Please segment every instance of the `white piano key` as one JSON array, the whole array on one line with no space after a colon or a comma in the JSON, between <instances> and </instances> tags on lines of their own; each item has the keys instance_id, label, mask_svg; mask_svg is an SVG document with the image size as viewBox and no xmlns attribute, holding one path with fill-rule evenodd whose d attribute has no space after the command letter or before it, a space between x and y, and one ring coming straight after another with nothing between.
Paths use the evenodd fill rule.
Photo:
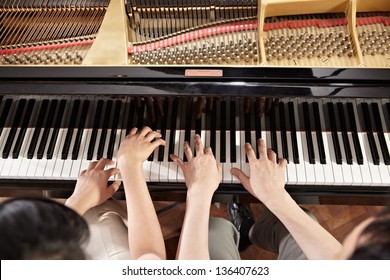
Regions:
<instances>
[{"instance_id":1,"label":"white piano key","mask_svg":"<svg viewBox=\"0 0 390 280\"><path fill-rule=\"evenodd\" d=\"M166 136L165 138L166 144L164 148L164 155L163 160L160 164L159 179L160 182L168 182L169 172L169 163L168 159L169 155L170 135L170 130L166 130Z\"/></svg>"},{"instance_id":2,"label":"white piano key","mask_svg":"<svg viewBox=\"0 0 390 280\"><path fill-rule=\"evenodd\" d=\"M247 156L246 158L245 145L245 131L240 131L240 141L242 146L243 144L241 151L241 167L240 169L248 176L250 176L250 170L249 165L246 161Z\"/></svg>"},{"instance_id":3,"label":"white piano key","mask_svg":"<svg viewBox=\"0 0 390 280\"><path fill-rule=\"evenodd\" d=\"M236 142L236 146L234 147L236 151L236 162L231 164L231 168L232 167L240 169L241 167L242 157L241 150L244 150L244 147L241 142L240 132L236 129L235 134ZM232 175L232 183L240 183L240 182L237 177L236 177ZM236 128L238 127L237 125ZM245 159L244 160L245 162Z\"/></svg>"},{"instance_id":4,"label":"white piano key","mask_svg":"<svg viewBox=\"0 0 390 280\"><path fill-rule=\"evenodd\" d=\"M6 159L3 159L1 154L4 148L5 142L6 144L6 138L7 140L10 130L10 128L3 128L2 135L1 133L0 140L0 173L2 176L2 169L6 161Z\"/></svg>"},{"instance_id":5,"label":"white piano key","mask_svg":"<svg viewBox=\"0 0 390 280\"><path fill-rule=\"evenodd\" d=\"M191 130L190 135L190 144L189 142L191 150L194 156L196 153L195 154L194 142L195 130Z\"/></svg>"},{"instance_id":6,"label":"white piano key","mask_svg":"<svg viewBox=\"0 0 390 280\"><path fill-rule=\"evenodd\" d=\"M159 178L160 166L161 162L158 161L158 149L157 147L154 151L153 156L153 160L151 161L146 160L144 163L144 173L145 179L148 178L147 180L151 182L159 182ZM158 129L159 130L155 130L160 133L162 131Z\"/></svg>"},{"instance_id":7,"label":"white piano key","mask_svg":"<svg viewBox=\"0 0 390 280\"><path fill-rule=\"evenodd\" d=\"M117 158L117 152L119 149L121 142L125 139L126 135L126 128L123 128L125 129L118 130L120 134L119 142L117 148L114 152L114 156L116 164L116 167L119 168ZM114 180L122 181L122 177L120 173L116 175L115 174ZM119 172L121 172L120 169Z\"/></svg>"},{"instance_id":8,"label":"white piano key","mask_svg":"<svg viewBox=\"0 0 390 280\"><path fill-rule=\"evenodd\" d=\"M384 125L388 122L385 120L387 120L384 116L385 112L383 112L383 106L388 106L385 104L389 101L384 99L383 99L380 105L380 115L381 117L384 130L384 136L386 143L386 145L389 151L390 151L390 132L386 129L386 125ZM390 165L387 165L389 172L390 174ZM390 125L389 123L387 127L389 127L390 129ZM390 119L389 120L390 122Z\"/></svg>"},{"instance_id":9,"label":"white piano key","mask_svg":"<svg viewBox=\"0 0 390 280\"><path fill-rule=\"evenodd\" d=\"M286 175L287 184L294 185L298 184L297 183L297 179L296 166L293 161L292 142L291 144L290 138L291 140L291 132L288 131L286 134L287 138L287 142L289 157L289 162L287 165L287 177Z\"/></svg>"},{"instance_id":10,"label":"white piano key","mask_svg":"<svg viewBox=\"0 0 390 280\"><path fill-rule=\"evenodd\" d=\"M169 182L177 182L178 180L178 166L175 162L171 161L172 162L169 162L168 174L168 178ZM180 143L180 134L185 132L178 130L175 130L175 136L174 151L174 155L179 156L180 154L180 145L183 145L183 143Z\"/></svg>"},{"instance_id":11,"label":"white piano key","mask_svg":"<svg viewBox=\"0 0 390 280\"><path fill-rule=\"evenodd\" d=\"M204 141L206 141L201 143L203 143L205 148L208 147L210 147L210 130L206 130L202 131L202 134L205 134L204 139L205 137ZM214 155L215 152L216 151L212 151Z\"/></svg>"},{"instance_id":12,"label":"white piano key","mask_svg":"<svg viewBox=\"0 0 390 280\"><path fill-rule=\"evenodd\" d=\"M222 164L224 165L222 167L223 171L223 175L222 182L230 184L232 181L231 166L232 168L231 162L230 143L230 131L226 131L226 162Z\"/></svg>"},{"instance_id":13,"label":"white piano key","mask_svg":"<svg viewBox=\"0 0 390 280\"><path fill-rule=\"evenodd\" d=\"M121 144L122 139L124 139L126 131L122 131L121 129L117 129L116 133L115 142L114 146L113 153L112 161L114 162L113 164L108 166L108 170L110 168L118 168L117 156L117 152L119 148L120 142ZM111 176L109 180L116 180L116 176Z\"/></svg>"},{"instance_id":14,"label":"white piano key","mask_svg":"<svg viewBox=\"0 0 390 280\"><path fill-rule=\"evenodd\" d=\"M219 130L217 130L216 132L215 139L215 143L216 149L214 152L213 150L214 154L214 155L217 161L220 161L220 157L221 153L220 148L220 136L221 134Z\"/></svg>"},{"instance_id":15,"label":"white piano key","mask_svg":"<svg viewBox=\"0 0 390 280\"><path fill-rule=\"evenodd\" d=\"M332 185L334 182L334 178L333 163L330 154L328 140L327 134L326 132L322 132L322 136L323 140L325 153L326 159L326 164L323 165L325 180L325 184L328 185Z\"/></svg>"},{"instance_id":16,"label":"white piano key","mask_svg":"<svg viewBox=\"0 0 390 280\"><path fill-rule=\"evenodd\" d=\"M385 138L386 144L390 152L390 133L383 133L385 134ZM387 167L389 171L390 174L390 165L387 166Z\"/></svg>"},{"instance_id":17,"label":"white piano key","mask_svg":"<svg viewBox=\"0 0 390 280\"><path fill-rule=\"evenodd\" d=\"M178 154L175 155L177 156L183 160L184 149L185 135L185 130L180 130L179 147ZM179 183L185 182L184 176L182 171L180 167L178 167L177 180Z\"/></svg>"},{"instance_id":18,"label":"white piano key","mask_svg":"<svg viewBox=\"0 0 390 280\"><path fill-rule=\"evenodd\" d=\"M12 165L14 161L14 159L12 159L12 152L14 148L16 140L20 132L20 128L18 128L13 142L11 146L9 156L4 161L3 167L1 171L1 176L5 177L9 177L12 167ZM17 160L19 163L20 165L20 162L21 161ZM3 150L4 149L1 149L1 153ZM7 141L6 139L5 142Z\"/></svg>"}]
</instances>

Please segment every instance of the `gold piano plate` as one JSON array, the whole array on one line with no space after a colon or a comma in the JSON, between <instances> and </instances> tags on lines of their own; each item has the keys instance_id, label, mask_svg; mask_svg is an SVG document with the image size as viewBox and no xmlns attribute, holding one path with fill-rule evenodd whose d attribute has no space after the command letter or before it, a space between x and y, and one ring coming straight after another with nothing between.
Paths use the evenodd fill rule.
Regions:
<instances>
[{"instance_id":1,"label":"gold piano plate","mask_svg":"<svg viewBox=\"0 0 390 280\"><path fill-rule=\"evenodd\" d=\"M43 66L101 66L162 67L188 66L195 67L269 67L384 68L390 68L390 1L381 0L225 0L202 1L198 0L55 0L50 2L42 0L8 0L0 5L0 65Z\"/></svg>"}]
</instances>

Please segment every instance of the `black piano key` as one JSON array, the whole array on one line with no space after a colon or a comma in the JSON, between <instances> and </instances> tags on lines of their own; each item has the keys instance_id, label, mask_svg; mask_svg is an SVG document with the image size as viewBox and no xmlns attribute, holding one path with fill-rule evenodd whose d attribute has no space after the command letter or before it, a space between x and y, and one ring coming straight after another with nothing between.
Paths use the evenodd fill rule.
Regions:
<instances>
[{"instance_id":1,"label":"black piano key","mask_svg":"<svg viewBox=\"0 0 390 280\"><path fill-rule=\"evenodd\" d=\"M169 149L168 151L169 155L174 153L176 138L176 132L177 128L176 126L178 115L178 106L179 108L178 102L178 98L174 98L172 106L172 110L171 127L171 131L169 145ZM167 161L172 162L172 160L169 156Z\"/></svg>"},{"instance_id":2,"label":"black piano key","mask_svg":"<svg viewBox=\"0 0 390 280\"><path fill-rule=\"evenodd\" d=\"M162 136L162 139L165 139L166 135L167 125L168 121L169 103L169 101L167 97L164 102L164 106L163 111L164 109L164 114L161 125L161 130L160 132ZM158 151L158 155L157 157L159 162L163 162L164 158L165 147L163 146L159 146Z\"/></svg>"},{"instance_id":3,"label":"black piano key","mask_svg":"<svg viewBox=\"0 0 390 280\"><path fill-rule=\"evenodd\" d=\"M363 155L360 142L357 131L357 127L356 122L353 105L351 102L348 102L347 104L347 108L349 120L351 126L351 130L354 147L357 160L358 165L362 165L364 161Z\"/></svg>"},{"instance_id":4,"label":"black piano key","mask_svg":"<svg viewBox=\"0 0 390 280\"><path fill-rule=\"evenodd\" d=\"M79 112L80 100L75 100L73 104L73 108L72 109L70 118L66 135L64 143L61 154L61 159L64 160L68 158L69 150L75 126L76 126L77 116Z\"/></svg>"},{"instance_id":5,"label":"black piano key","mask_svg":"<svg viewBox=\"0 0 390 280\"><path fill-rule=\"evenodd\" d=\"M367 137L369 144L370 150L372 157L374 165L378 165L380 164L380 160L378 150L375 141L373 133L373 128L371 123L371 119L368 104L366 103L362 103L361 105L364 118L365 129L367 133Z\"/></svg>"},{"instance_id":6,"label":"black piano key","mask_svg":"<svg viewBox=\"0 0 390 280\"><path fill-rule=\"evenodd\" d=\"M314 147L313 143L312 134L310 118L309 106L308 102L303 102L302 104L302 108L304 116L304 119L305 131L308 154L309 163L311 164L315 164L315 158Z\"/></svg>"},{"instance_id":7,"label":"black piano key","mask_svg":"<svg viewBox=\"0 0 390 280\"><path fill-rule=\"evenodd\" d=\"M319 153L320 161L321 164L326 164L326 157L324 144L322 134L322 132L320 120L319 106L318 102L314 102L313 105L313 109L315 125L317 141L318 145L318 149Z\"/></svg>"},{"instance_id":8,"label":"black piano key","mask_svg":"<svg viewBox=\"0 0 390 280\"><path fill-rule=\"evenodd\" d=\"M386 103L387 110L389 119L390 119L390 102L388 103Z\"/></svg>"},{"instance_id":9,"label":"black piano key","mask_svg":"<svg viewBox=\"0 0 390 280\"><path fill-rule=\"evenodd\" d=\"M131 129L136 126L136 122L135 121L136 118L135 113L136 115L135 105L134 101L131 100L130 102L129 111L127 122L126 129L126 135L128 135Z\"/></svg>"},{"instance_id":10,"label":"black piano key","mask_svg":"<svg viewBox=\"0 0 390 280\"><path fill-rule=\"evenodd\" d=\"M244 121L245 139L245 143L253 144L251 142L251 116L250 111L244 113Z\"/></svg>"},{"instance_id":11,"label":"black piano key","mask_svg":"<svg viewBox=\"0 0 390 280\"><path fill-rule=\"evenodd\" d=\"M111 159L113 158L115 143L117 131L119 123L120 112L121 112L122 101L118 100L115 103L113 121L112 119L111 126L111 131L109 140L109 144L107 150L106 158Z\"/></svg>"},{"instance_id":12,"label":"black piano key","mask_svg":"<svg viewBox=\"0 0 390 280\"><path fill-rule=\"evenodd\" d=\"M21 124L21 128L20 130L12 152L12 158L15 159L19 157L20 150L22 146L25 136L28 126L29 122L31 118L35 103L35 99L30 99L27 105L27 108L22 121Z\"/></svg>"},{"instance_id":13,"label":"black piano key","mask_svg":"<svg viewBox=\"0 0 390 280\"><path fill-rule=\"evenodd\" d=\"M197 135L201 136L202 126L202 115L204 114L199 115L201 116L195 118L195 134L199 134Z\"/></svg>"},{"instance_id":14,"label":"black piano key","mask_svg":"<svg viewBox=\"0 0 390 280\"><path fill-rule=\"evenodd\" d=\"M210 146L214 154L216 153L216 140L217 122L217 104L218 103L214 102L213 107L211 113L211 119L210 138Z\"/></svg>"},{"instance_id":15,"label":"black piano key","mask_svg":"<svg viewBox=\"0 0 390 280\"><path fill-rule=\"evenodd\" d=\"M385 165L390 165L390 157L385 138L383 131L383 127L380 115L379 108L377 103L372 103L371 106L374 118L377 134L379 142L381 148L384 161Z\"/></svg>"},{"instance_id":16,"label":"black piano key","mask_svg":"<svg viewBox=\"0 0 390 280\"><path fill-rule=\"evenodd\" d=\"M280 120L281 142L282 146L282 154L283 158L287 160L288 163L289 161L288 143L287 140L287 132L286 121L285 106L284 102L279 102L279 106Z\"/></svg>"},{"instance_id":17,"label":"black piano key","mask_svg":"<svg viewBox=\"0 0 390 280\"><path fill-rule=\"evenodd\" d=\"M185 111L186 109L185 118L185 134L184 139L186 143L187 141L189 145L192 140L191 137L192 122L193 112L193 102L192 98L189 98L189 99L184 102L186 102L186 106ZM183 150L183 159L186 163L187 159L187 158Z\"/></svg>"},{"instance_id":18,"label":"black piano key","mask_svg":"<svg viewBox=\"0 0 390 280\"><path fill-rule=\"evenodd\" d=\"M12 103L12 99L7 99L5 102L2 112L0 116L0 137L1 135L3 130L6 122L7 121L9 112L11 108Z\"/></svg>"},{"instance_id":19,"label":"black piano key","mask_svg":"<svg viewBox=\"0 0 390 280\"><path fill-rule=\"evenodd\" d=\"M342 156L341 149L338 136L337 133L336 118L333 103L329 102L327 104L329 116L330 123L332 132L331 131L332 137L332 139L335 153L336 163L338 164L342 164Z\"/></svg>"},{"instance_id":20,"label":"black piano key","mask_svg":"<svg viewBox=\"0 0 390 280\"><path fill-rule=\"evenodd\" d=\"M288 107L290 123L291 131L291 140L293 155L293 161L295 164L299 164L300 163L298 146L296 133L297 133L296 129L296 125L294 105L293 102L288 102Z\"/></svg>"},{"instance_id":21,"label":"black piano key","mask_svg":"<svg viewBox=\"0 0 390 280\"><path fill-rule=\"evenodd\" d=\"M237 161L236 148L236 102L232 100L230 102L230 161L231 163L235 163Z\"/></svg>"},{"instance_id":22,"label":"black piano key","mask_svg":"<svg viewBox=\"0 0 390 280\"><path fill-rule=\"evenodd\" d=\"M46 158L48 159L52 159L54 150L58 136L58 135L63 117L64 117L65 107L66 109L67 100L64 99L60 101L59 108L58 110L56 119L55 119L53 132L51 136L51 139L49 143L48 149L46 154Z\"/></svg>"},{"instance_id":23,"label":"black piano key","mask_svg":"<svg viewBox=\"0 0 390 280\"><path fill-rule=\"evenodd\" d=\"M137 125L136 125L138 129L142 129L144 125L144 117L146 102L143 100L140 107L136 109L137 115Z\"/></svg>"},{"instance_id":24,"label":"black piano key","mask_svg":"<svg viewBox=\"0 0 390 280\"><path fill-rule=\"evenodd\" d=\"M83 104L82 110L79 123L77 127L78 129L74 143L73 149L72 152L72 160L77 160L78 158L81 142L84 131L86 121L88 114L88 110L90 105L90 101L89 100L85 100Z\"/></svg>"},{"instance_id":25,"label":"black piano key","mask_svg":"<svg viewBox=\"0 0 390 280\"><path fill-rule=\"evenodd\" d=\"M102 126L100 138L97 152L96 156L97 160L100 160L103 156L106 140L107 134L107 130L109 126L112 106L113 102L112 100L108 100L106 104L106 105L103 122L103 126Z\"/></svg>"},{"instance_id":26,"label":"black piano key","mask_svg":"<svg viewBox=\"0 0 390 280\"><path fill-rule=\"evenodd\" d=\"M42 159L44 154L45 148L48 142L47 140L50 132L50 128L54 127L55 120L54 117L58 103L58 100L55 99L50 101L50 105L48 113L46 116L44 123L44 129L38 148L37 153L37 157L38 159Z\"/></svg>"},{"instance_id":27,"label":"black piano key","mask_svg":"<svg viewBox=\"0 0 390 280\"><path fill-rule=\"evenodd\" d=\"M93 128L91 134L90 140L89 141L89 145L87 153L87 160L92 160L95 147L96 141L97 136L101 118L103 117L102 111L103 109L103 100L99 100L97 103L97 104L94 116L94 121Z\"/></svg>"},{"instance_id":28,"label":"black piano key","mask_svg":"<svg viewBox=\"0 0 390 280\"><path fill-rule=\"evenodd\" d=\"M27 156L28 159L32 159L36 149L38 141L39 136L42 128L44 124L44 120L47 112L48 104L49 106L49 100L45 98L42 102L37 121L35 127L33 135L28 149Z\"/></svg>"},{"instance_id":29,"label":"black piano key","mask_svg":"<svg viewBox=\"0 0 390 280\"><path fill-rule=\"evenodd\" d=\"M184 138L186 142L190 143L191 139L191 128L192 120L193 112L192 114L193 109L192 108L192 99L186 101L186 111L185 128L185 136Z\"/></svg>"},{"instance_id":30,"label":"black piano key","mask_svg":"<svg viewBox=\"0 0 390 280\"><path fill-rule=\"evenodd\" d=\"M219 146L220 152L220 161L221 163L225 163L226 161L226 116L226 102L224 99L221 103L221 120L220 124L221 128L220 139L220 148Z\"/></svg>"},{"instance_id":31,"label":"black piano key","mask_svg":"<svg viewBox=\"0 0 390 280\"><path fill-rule=\"evenodd\" d=\"M22 99L20 100L19 100L14 118L12 122L12 126L9 133L2 153L2 157L5 159L8 158L9 154L10 154L11 146L13 145L15 136L18 128L19 127L22 116L25 109L26 101L26 99Z\"/></svg>"},{"instance_id":32,"label":"black piano key","mask_svg":"<svg viewBox=\"0 0 390 280\"><path fill-rule=\"evenodd\" d=\"M262 133L261 128L262 130L261 123L261 117L259 116L255 116L255 127L256 133L255 131L256 139L256 155L258 159L259 157L259 150L258 141L261 137L262 139Z\"/></svg>"},{"instance_id":33,"label":"black piano key","mask_svg":"<svg viewBox=\"0 0 390 280\"><path fill-rule=\"evenodd\" d=\"M337 103L337 108L339 116L339 121L341 128L342 132L342 136L344 147L345 152L346 156L346 160L347 164L352 164L353 158L351 149L348 137L347 131L346 120L343 106L344 105L340 102Z\"/></svg>"},{"instance_id":34,"label":"black piano key","mask_svg":"<svg viewBox=\"0 0 390 280\"><path fill-rule=\"evenodd\" d=\"M270 125L271 143L271 148L275 153L277 158L279 157L278 152L277 132L277 125L276 120L277 118L276 109L274 105L271 105L270 114Z\"/></svg>"}]
</instances>

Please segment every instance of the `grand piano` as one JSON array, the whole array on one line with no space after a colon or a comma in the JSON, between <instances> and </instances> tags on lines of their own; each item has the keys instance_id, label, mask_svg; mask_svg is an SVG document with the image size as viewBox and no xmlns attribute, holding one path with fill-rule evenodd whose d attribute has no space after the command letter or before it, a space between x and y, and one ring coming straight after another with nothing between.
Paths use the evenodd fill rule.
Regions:
<instances>
[{"instance_id":1,"label":"grand piano","mask_svg":"<svg viewBox=\"0 0 390 280\"><path fill-rule=\"evenodd\" d=\"M287 159L286 188L298 202L346 204L384 204L390 195L390 2L385 0L290 0L181 0L54 0L5 0L0 6L0 188L48 190L55 195L66 195L73 190L78 174L87 167L89 162L104 157L115 159L116 149L131 127L149 126L161 132L168 145L155 151L144 164L145 176L153 199L182 200L186 190L182 174L169 158L171 152L183 157L183 142L190 141L197 132L223 165L223 180L215 195L216 202L234 199L250 200L250 196L229 171L234 166L249 172L242 144L249 142L256 148L256 139L261 138L280 156Z\"/></svg>"}]
</instances>

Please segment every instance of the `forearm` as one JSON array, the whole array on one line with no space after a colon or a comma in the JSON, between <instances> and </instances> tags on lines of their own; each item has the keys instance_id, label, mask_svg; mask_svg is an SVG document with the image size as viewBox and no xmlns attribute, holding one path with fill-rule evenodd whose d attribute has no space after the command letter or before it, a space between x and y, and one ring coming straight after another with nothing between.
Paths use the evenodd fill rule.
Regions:
<instances>
[{"instance_id":1,"label":"forearm","mask_svg":"<svg viewBox=\"0 0 390 280\"><path fill-rule=\"evenodd\" d=\"M271 202L265 203L269 210L283 223L294 238L300 247L309 259L330 259L341 250L342 245L327 231L318 223L303 211L287 192L286 192L277 199Z\"/></svg>"},{"instance_id":2,"label":"forearm","mask_svg":"<svg viewBox=\"0 0 390 280\"><path fill-rule=\"evenodd\" d=\"M130 251L133 259L137 259L148 254L156 255L161 259L165 259L166 257L163 235L161 229L150 194L145 181L141 164L135 168L132 166L125 165L126 171L122 175L125 191L128 216L128 227Z\"/></svg>"},{"instance_id":3,"label":"forearm","mask_svg":"<svg viewBox=\"0 0 390 280\"><path fill-rule=\"evenodd\" d=\"M208 243L208 238L209 216L210 211L211 197L208 199L201 197L193 197L189 194L187 197L187 203L186 210L177 253L177 259L210 259Z\"/></svg>"}]
</instances>

